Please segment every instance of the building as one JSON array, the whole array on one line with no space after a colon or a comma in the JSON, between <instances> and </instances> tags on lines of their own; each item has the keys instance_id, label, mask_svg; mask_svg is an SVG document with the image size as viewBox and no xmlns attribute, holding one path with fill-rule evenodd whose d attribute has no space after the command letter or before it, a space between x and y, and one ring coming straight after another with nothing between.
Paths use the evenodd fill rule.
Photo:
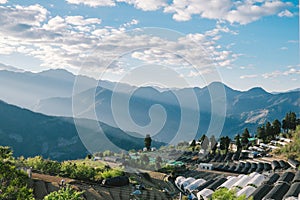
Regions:
<instances>
[{"instance_id":1,"label":"building","mask_svg":"<svg viewBox=\"0 0 300 200\"><path fill-rule=\"evenodd\" d=\"M213 170L213 164L209 163L200 163L199 165L199 169L208 170Z\"/></svg>"}]
</instances>

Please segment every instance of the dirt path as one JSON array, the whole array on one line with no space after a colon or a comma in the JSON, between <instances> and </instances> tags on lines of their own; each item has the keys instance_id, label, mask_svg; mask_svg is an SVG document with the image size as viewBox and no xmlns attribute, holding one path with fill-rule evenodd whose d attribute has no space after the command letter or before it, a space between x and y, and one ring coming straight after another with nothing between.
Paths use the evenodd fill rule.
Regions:
<instances>
[{"instance_id":1,"label":"dirt path","mask_svg":"<svg viewBox=\"0 0 300 200\"><path fill-rule=\"evenodd\" d=\"M73 179L60 177L58 176L54 176L43 174L36 173L32 173L32 179L37 180L41 180L45 182L56 183L60 183L63 178L65 181L65 183L69 184L74 181L76 180Z\"/></svg>"}]
</instances>

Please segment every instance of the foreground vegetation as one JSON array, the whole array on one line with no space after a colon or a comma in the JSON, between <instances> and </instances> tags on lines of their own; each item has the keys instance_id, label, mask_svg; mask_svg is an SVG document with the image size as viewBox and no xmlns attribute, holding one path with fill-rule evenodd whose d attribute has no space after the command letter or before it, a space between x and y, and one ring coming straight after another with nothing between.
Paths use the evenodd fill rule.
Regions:
<instances>
[{"instance_id":1,"label":"foreground vegetation","mask_svg":"<svg viewBox=\"0 0 300 200\"><path fill-rule=\"evenodd\" d=\"M84 200L84 197L83 199L82 194L85 192L78 192L74 190L69 186L63 188L58 191L55 191L46 196L45 196L44 200Z\"/></svg>"},{"instance_id":2,"label":"foreground vegetation","mask_svg":"<svg viewBox=\"0 0 300 200\"><path fill-rule=\"evenodd\" d=\"M10 147L4 147L0 146L0 200L34 200L33 190L29 186L30 180L27 173L22 169L31 168L45 174L56 175L76 179L78 180L102 182L103 179L119 176L125 173L119 169L112 169L108 166L100 165L97 167L93 167L87 164L83 161L79 162L70 162L72 161L61 162L53 161L48 159L44 159L40 156L25 159L23 158L16 159L12 156L13 153ZM67 186L58 191L51 193L44 198L46 200L62 199L63 200L79 200L83 199L82 194L84 192L78 192Z\"/></svg>"},{"instance_id":3,"label":"foreground vegetation","mask_svg":"<svg viewBox=\"0 0 300 200\"><path fill-rule=\"evenodd\" d=\"M12 200L10 199L19 200L29 200L34 199L33 196L33 190L28 187L29 181L29 180L26 174L16 168L15 161L13 157L12 156L12 152L10 148L8 147L1 147L0 145L0 199L5 200Z\"/></svg>"},{"instance_id":4,"label":"foreground vegetation","mask_svg":"<svg viewBox=\"0 0 300 200\"><path fill-rule=\"evenodd\" d=\"M53 175L57 175L74 179L86 181L90 181L101 182L105 179L114 177L124 175L124 172L120 169L113 169L106 165L100 165L96 167L91 166L83 161L79 162L71 161L59 162L47 159L43 159L40 155L32 158L28 158L21 161L23 165L27 167L31 167L35 170L39 171L42 173ZM88 162L90 160L85 160Z\"/></svg>"},{"instance_id":5,"label":"foreground vegetation","mask_svg":"<svg viewBox=\"0 0 300 200\"><path fill-rule=\"evenodd\" d=\"M246 196L247 195L242 195L238 197L236 195L236 191L234 190L229 190L226 188L222 188L217 190L213 193L212 198L212 200L247 200L245 199L249 200L253 200L253 198L251 197L247 199Z\"/></svg>"}]
</instances>

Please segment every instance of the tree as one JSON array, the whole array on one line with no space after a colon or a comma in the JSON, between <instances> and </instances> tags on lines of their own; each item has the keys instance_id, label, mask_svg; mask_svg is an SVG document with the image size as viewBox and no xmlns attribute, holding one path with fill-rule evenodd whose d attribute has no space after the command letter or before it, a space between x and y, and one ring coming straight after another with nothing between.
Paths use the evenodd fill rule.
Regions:
<instances>
[{"instance_id":1,"label":"tree","mask_svg":"<svg viewBox=\"0 0 300 200\"><path fill-rule=\"evenodd\" d=\"M227 135L225 138L225 145L226 149L225 150L225 154L229 153L228 152L228 151L230 144L231 140Z\"/></svg>"},{"instance_id":2,"label":"tree","mask_svg":"<svg viewBox=\"0 0 300 200\"><path fill-rule=\"evenodd\" d=\"M265 126L265 133L268 141L272 140L273 139L274 139L273 127L272 127L270 122L267 122Z\"/></svg>"},{"instance_id":3,"label":"tree","mask_svg":"<svg viewBox=\"0 0 300 200\"><path fill-rule=\"evenodd\" d=\"M280 134L281 130L281 124L279 120L277 119L276 119L272 122L273 132L274 136L278 136Z\"/></svg>"},{"instance_id":4,"label":"tree","mask_svg":"<svg viewBox=\"0 0 300 200\"><path fill-rule=\"evenodd\" d=\"M201 136L204 138L202 138L201 147L204 151L204 154L206 152L209 146L209 140L207 136L205 135Z\"/></svg>"},{"instance_id":5,"label":"tree","mask_svg":"<svg viewBox=\"0 0 300 200\"><path fill-rule=\"evenodd\" d=\"M69 186L68 186L64 188L63 188L58 191L55 191L51 193L44 197L44 200L55 200L59 199L64 200L84 200L84 198L82 196L83 192L80 192L76 191Z\"/></svg>"},{"instance_id":6,"label":"tree","mask_svg":"<svg viewBox=\"0 0 300 200\"><path fill-rule=\"evenodd\" d=\"M210 139L210 147L213 155L215 155L215 154L217 147L217 142L214 135L212 135Z\"/></svg>"},{"instance_id":7,"label":"tree","mask_svg":"<svg viewBox=\"0 0 300 200\"><path fill-rule=\"evenodd\" d=\"M241 137L241 142L243 147L247 146L249 142L248 138L250 138L251 137L249 132L247 128L246 127Z\"/></svg>"},{"instance_id":8,"label":"tree","mask_svg":"<svg viewBox=\"0 0 300 200\"><path fill-rule=\"evenodd\" d=\"M151 146L152 140L149 134L147 134L144 140L145 147L146 147L149 152L151 150Z\"/></svg>"},{"instance_id":9,"label":"tree","mask_svg":"<svg viewBox=\"0 0 300 200\"><path fill-rule=\"evenodd\" d=\"M203 142L206 136L204 133L199 139L198 142L199 140L200 144Z\"/></svg>"},{"instance_id":10,"label":"tree","mask_svg":"<svg viewBox=\"0 0 300 200\"><path fill-rule=\"evenodd\" d=\"M288 112L290 113L286 113L286 115L284 119L282 121L282 128L286 131L284 132L289 133L289 130L294 130L296 129L297 121L296 114L293 112Z\"/></svg>"},{"instance_id":11,"label":"tree","mask_svg":"<svg viewBox=\"0 0 300 200\"><path fill-rule=\"evenodd\" d=\"M230 144L231 141L229 137L227 136L225 137L221 137L220 140L220 148L221 150L225 150L225 154L229 153L228 152L228 151Z\"/></svg>"},{"instance_id":12,"label":"tree","mask_svg":"<svg viewBox=\"0 0 300 200\"><path fill-rule=\"evenodd\" d=\"M263 140L264 144L266 142L267 136L265 130L265 126L263 125L264 126L257 127L257 136L258 138Z\"/></svg>"},{"instance_id":13,"label":"tree","mask_svg":"<svg viewBox=\"0 0 300 200\"><path fill-rule=\"evenodd\" d=\"M190 146L192 149L193 152L195 149L196 143L195 138L194 141L193 139L190 145Z\"/></svg>"},{"instance_id":14,"label":"tree","mask_svg":"<svg viewBox=\"0 0 300 200\"><path fill-rule=\"evenodd\" d=\"M241 140L241 138L239 134L237 134L235 138L235 142L237 149L238 152L241 151L242 147Z\"/></svg>"}]
</instances>

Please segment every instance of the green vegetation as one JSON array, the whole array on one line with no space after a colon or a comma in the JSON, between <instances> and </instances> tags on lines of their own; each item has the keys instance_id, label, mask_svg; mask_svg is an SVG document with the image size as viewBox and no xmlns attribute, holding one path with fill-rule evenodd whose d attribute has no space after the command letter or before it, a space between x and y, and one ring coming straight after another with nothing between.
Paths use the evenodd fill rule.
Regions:
<instances>
[{"instance_id":1,"label":"green vegetation","mask_svg":"<svg viewBox=\"0 0 300 200\"><path fill-rule=\"evenodd\" d=\"M3 200L12 200L10 199L19 200L30 200L34 199L33 196L32 190L28 186L28 182L29 180L26 174L20 170L19 171L16 167L14 158L12 156L12 150L8 147L4 147L0 146L0 199Z\"/></svg>"},{"instance_id":2,"label":"green vegetation","mask_svg":"<svg viewBox=\"0 0 300 200\"><path fill-rule=\"evenodd\" d=\"M150 159L147 153L141 153L140 156L136 156L136 159L127 158L123 165L130 166L136 168L138 168L148 170L152 170L157 169L156 166L156 161L154 162L150 162Z\"/></svg>"},{"instance_id":3,"label":"green vegetation","mask_svg":"<svg viewBox=\"0 0 300 200\"><path fill-rule=\"evenodd\" d=\"M289 133L289 130L295 130L297 125L300 125L300 120L298 119L297 118L295 112L288 112L290 113L286 113L286 115L284 119L282 121L282 128L286 131L284 132Z\"/></svg>"},{"instance_id":4,"label":"green vegetation","mask_svg":"<svg viewBox=\"0 0 300 200\"><path fill-rule=\"evenodd\" d=\"M235 143L237 148L237 152L240 152L242 149L241 138L239 134L237 134L235 138Z\"/></svg>"},{"instance_id":5,"label":"green vegetation","mask_svg":"<svg viewBox=\"0 0 300 200\"><path fill-rule=\"evenodd\" d=\"M245 195L242 195L238 197L236 196L236 192L233 190L229 190L226 188L222 188L217 190L213 193L212 198L212 200L245 200L247 199ZM248 200L252 200L253 198L251 197L249 198L248 199Z\"/></svg>"},{"instance_id":6,"label":"green vegetation","mask_svg":"<svg viewBox=\"0 0 300 200\"><path fill-rule=\"evenodd\" d=\"M280 134L281 130L281 124L278 119L275 119L272 123L272 124L269 122L265 122L267 123L261 126L257 127L257 136L258 138L263 140L264 143L267 143L274 139Z\"/></svg>"},{"instance_id":7,"label":"green vegetation","mask_svg":"<svg viewBox=\"0 0 300 200\"><path fill-rule=\"evenodd\" d=\"M228 152L231 140L230 139L228 136L224 136L226 137L221 137L220 140L220 149L226 152L224 153L227 154L227 152Z\"/></svg>"},{"instance_id":8,"label":"green vegetation","mask_svg":"<svg viewBox=\"0 0 300 200\"><path fill-rule=\"evenodd\" d=\"M247 128L246 127L241 137L241 143L243 147L247 148L249 142L248 138L250 138L251 137L249 132Z\"/></svg>"},{"instance_id":9,"label":"green vegetation","mask_svg":"<svg viewBox=\"0 0 300 200\"><path fill-rule=\"evenodd\" d=\"M291 158L295 159L300 160L300 156L299 152L300 148L300 125L298 125L295 131L291 131L290 133L292 137L292 142L286 145L281 148L277 149L274 151L275 155L287 158Z\"/></svg>"},{"instance_id":10,"label":"green vegetation","mask_svg":"<svg viewBox=\"0 0 300 200\"><path fill-rule=\"evenodd\" d=\"M69 186L63 188L58 191L55 191L44 197L44 200L83 200L84 198L83 199L82 194L85 192L78 192L74 190Z\"/></svg>"},{"instance_id":11,"label":"green vegetation","mask_svg":"<svg viewBox=\"0 0 300 200\"><path fill-rule=\"evenodd\" d=\"M300 121L299 117L298 120L295 112L288 112L290 113L286 113L286 115L284 119L282 121L282 125L278 119L275 119L272 123L272 125L270 122L266 122L264 125L257 127L257 136L258 138L263 140L264 143L267 143L276 138L281 132L281 128L283 129L285 134L282 135L285 137L292 137L291 133L292 133L296 130L296 126L299 125L300 125Z\"/></svg>"},{"instance_id":12,"label":"green vegetation","mask_svg":"<svg viewBox=\"0 0 300 200\"><path fill-rule=\"evenodd\" d=\"M217 143L216 139L214 135L212 135L210 139L210 144L211 146L210 147L213 155L214 155L217 149Z\"/></svg>"},{"instance_id":13,"label":"green vegetation","mask_svg":"<svg viewBox=\"0 0 300 200\"><path fill-rule=\"evenodd\" d=\"M192 149L192 151L194 151L196 146L196 143L195 138L194 141L193 139L190 145L190 146Z\"/></svg>"},{"instance_id":14,"label":"green vegetation","mask_svg":"<svg viewBox=\"0 0 300 200\"><path fill-rule=\"evenodd\" d=\"M66 161L61 163L56 161L53 161L48 159L44 159L40 156L37 156L33 158L28 158L22 162L26 167L31 167L34 169L46 174L57 175L70 178L87 181L95 181L100 182L105 179L123 175L125 173L120 169L112 169L108 166L100 164L96 167L90 165L91 161L86 159L86 162L82 161ZM99 163L101 162L96 162Z\"/></svg>"},{"instance_id":15,"label":"green vegetation","mask_svg":"<svg viewBox=\"0 0 300 200\"><path fill-rule=\"evenodd\" d=\"M199 141L201 145L201 147L204 151L205 152L206 152L209 146L209 139L208 138L204 133L199 140Z\"/></svg>"}]
</instances>

